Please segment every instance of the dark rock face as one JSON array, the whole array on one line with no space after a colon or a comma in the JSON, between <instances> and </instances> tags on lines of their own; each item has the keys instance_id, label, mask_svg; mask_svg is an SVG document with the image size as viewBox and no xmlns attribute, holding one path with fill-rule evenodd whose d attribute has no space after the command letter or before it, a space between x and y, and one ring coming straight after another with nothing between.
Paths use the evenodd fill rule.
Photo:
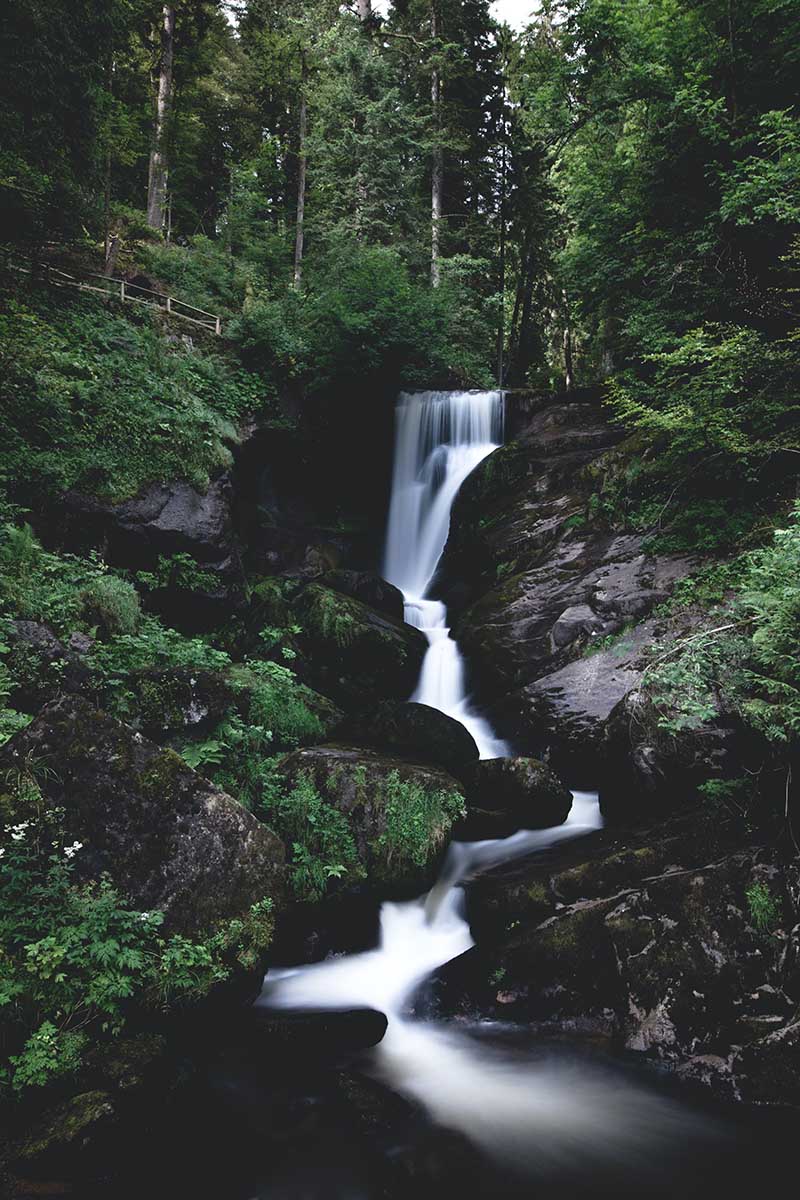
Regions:
<instances>
[{"instance_id":1,"label":"dark rock face","mask_svg":"<svg viewBox=\"0 0 800 1200\"><path fill-rule=\"evenodd\" d=\"M103 531L115 550L127 550L134 561L140 558L155 559L159 554L170 555L181 552L189 553L200 563L222 566L235 552L231 511L232 491L230 479L224 475L211 483L205 493L200 493L187 482L177 481L167 484L150 484L138 497L115 504L108 504L74 491L65 497L67 512L77 518L84 518L91 528Z\"/></svg>"},{"instance_id":2,"label":"dark rock face","mask_svg":"<svg viewBox=\"0 0 800 1200\"><path fill-rule=\"evenodd\" d=\"M75 860L79 872L88 878L99 878L104 871L139 908L164 912L166 929L198 936L235 917L245 916L253 904L268 896L279 904L284 886L284 852L282 843L233 799L190 770L176 753L161 749L81 699L67 696L46 705L35 721L3 748L1 765L9 767L30 755L50 768L39 784L49 802L65 807L68 833L84 843Z\"/></svg>"},{"instance_id":3,"label":"dark rock face","mask_svg":"<svg viewBox=\"0 0 800 1200\"><path fill-rule=\"evenodd\" d=\"M657 717L645 695L634 686L615 706L602 729L603 740L599 750L599 783L604 814L612 818L635 816L645 811L662 812L673 810L694 801L698 786L708 780L737 778L748 772L756 772L769 758L769 747L732 715L717 710L716 718L705 721L698 730L687 730L679 737L671 736L659 729Z\"/></svg>"},{"instance_id":4,"label":"dark rock face","mask_svg":"<svg viewBox=\"0 0 800 1200\"><path fill-rule=\"evenodd\" d=\"M730 850L737 840L736 830L694 813L640 835L599 834L567 849L556 862L530 863L476 882L469 891L470 920L479 937L479 949L442 972L447 1008L467 1007L569 1033L606 1034L626 1049L658 1060L732 1098L798 1102L800 1087L797 1023L792 1023L800 995L795 972L796 949L788 930L798 919L792 892L795 869L780 864L769 850ZM768 928L755 925L750 898L753 888L766 889L775 905Z\"/></svg>"},{"instance_id":5,"label":"dark rock face","mask_svg":"<svg viewBox=\"0 0 800 1200\"><path fill-rule=\"evenodd\" d=\"M541 829L561 824L566 820L572 805L572 795L546 765L534 759L519 757L479 761L473 764L466 776L468 816L459 829L460 837L477 838L506 836L518 829Z\"/></svg>"},{"instance_id":6,"label":"dark rock face","mask_svg":"<svg viewBox=\"0 0 800 1200\"><path fill-rule=\"evenodd\" d=\"M415 702L398 703L386 702L371 710L348 719L337 733L337 737L386 750L415 762L433 763L461 779L471 763L478 762L479 752L473 738L462 724L438 710Z\"/></svg>"},{"instance_id":7,"label":"dark rock face","mask_svg":"<svg viewBox=\"0 0 800 1200\"><path fill-rule=\"evenodd\" d=\"M227 614L231 600L238 597L243 581L238 542L235 533L233 516L234 494L229 475L221 475L202 493L184 481L149 484L137 497L113 505L81 493L69 492L63 498L62 509L54 518L62 540L83 550L91 546L101 546L109 562L135 569L154 569L160 558L188 553L214 582L191 590L176 588L162 589L151 594L150 605L180 628L193 632L208 628Z\"/></svg>"},{"instance_id":8,"label":"dark rock face","mask_svg":"<svg viewBox=\"0 0 800 1200\"><path fill-rule=\"evenodd\" d=\"M617 535L586 525L585 507L593 473L620 437L603 422L598 406L590 403L539 403L519 439L495 451L466 481L454 507L450 534L440 573L440 584L451 605L455 634L470 664L479 696L497 728L522 753L547 757L572 785L585 786L596 780L604 726L614 708L639 679L637 652L659 635L656 623L627 632L626 626L645 619L693 564L688 558L650 555L640 535ZM620 638L587 659L586 652L614 634ZM449 579L467 583L448 588Z\"/></svg>"},{"instance_id":9,"label":"dark rock face","mask_svg":"<svg viewBox=\"0 0 800 1200\"><path fill-rule=\"evenodd\" d=\"M375 573L341 569L336 569L323 574L317 581L325 586L361 601L378 611L398 621L404 621L404 600L402 592L396 587Z\"/></svg>"},{"instance_id":10,"label":"dark rock face","mask_svg":"<svg viewBox=\"0 0 800 1200\"><path fill-rule=\"evenodd\" d=\"M369 881L403 894L416 895L434 882L453 822L464 798L458 782L440 769L387 756L367 749L336 744L302 749L286 757L279 765L278 772L290 789L303 775L311 779L325 801L347 816L358 854ZM428 797L447 796L452 811L447 812L437 803L419 805L419 826L412 833L397 826L407 814L408 800L407 792L399 805L394 793L393 781L419 791Z\"/></svg>"}]
</instances>

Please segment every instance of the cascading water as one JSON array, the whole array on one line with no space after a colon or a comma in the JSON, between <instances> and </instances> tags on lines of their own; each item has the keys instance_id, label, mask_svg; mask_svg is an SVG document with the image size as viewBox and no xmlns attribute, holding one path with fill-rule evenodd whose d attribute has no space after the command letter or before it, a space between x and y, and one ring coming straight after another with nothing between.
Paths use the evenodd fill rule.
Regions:
<instances>
[{"instance_id":1,"label":"cascading water","mask_svg":"<svg viewBox=\"0 0 800 1200\"><path fill-rule=\"evenodd\" d=\"M401 395L397 406L395 463L386 544L385 577L404 592L406 621L424 632L429 645L413 700L438 709L461 722L473 736L482 758L502 757L510 753L507 744L496 737L488 722L470 708L466 691L464 662L456 642L450 637L445 604L428 595L448 536L452 505L464 480L503 440L504 397L501 391L483 392L426 392Z\"/></svg>"},{"instance_id":2,"label":"cascading water","mask_svg":"<svg viewBox=\"0 0 800 1200\"><path fill-rule=\"evenodd\" d=\"M416 901L381 905L379 945L373 951L330 959L314 965L270 971L258 1004L271 1008L318 1010L370 1006L385 1012L390 1021L384 1039L372 1053L371 1072L399 1091L423 1103L439 1122L460 1131L516 1172L587 1170L610 1164L626 1165L668 1143L675 1146L688 1138L686 1121L679 1109L616 1077L582 1065L580 1072L524 1055L514 1057L455 1028L412 1018L407 1010L426 976L473 946L460 884L478 873L599 829L602 822L595 793L573 793L573 809L564 825L542 831L522 831L502 840L451 844L440 878L430 893ZM509 750L467 703L461 655L447 628L445 606L428 595L447 538L452 504L465 477L502 441L503 403L502 393L429 392L401 397L397 412L397 443L385 567L387 577L404 591L406 619L424 631L430 643L414 698L460 720L474 736L483 757L503 756Z\"/></svg>"}]
</instances>

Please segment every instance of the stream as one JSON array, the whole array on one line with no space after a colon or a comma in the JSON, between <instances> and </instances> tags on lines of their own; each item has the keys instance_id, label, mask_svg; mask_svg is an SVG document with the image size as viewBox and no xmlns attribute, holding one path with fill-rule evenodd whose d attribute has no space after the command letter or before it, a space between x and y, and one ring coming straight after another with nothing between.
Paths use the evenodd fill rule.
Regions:
<instances>
[{"instance_id":1,"label":"stream","mask_svg":"<svg viewBox=\"0 0 800 1200\"><path fill-rule=\"evenodd\" d=\"M279 1010L380 1009L389 1019L384 1041L357 1060L358 1070L418 1105L436 1125L455 1132L491 1167L451 1182L462 1194L530 1196L537 1183L561 1187L565 1196L707 1194L697 1164L728 1163L740 1184L745 1178L740 1160L747 1139L734 1134L730 1119L674 1096L668 1087L600 1052L538 1042L524 1031L496 1023L430 1020L415 1015L415 1002L435 971L472 948L473 941L465 915L464 884L479 874L598 830L603 825L596 794L576 792L568 821L552 829L519 832L502 840L451 844L439 880L430 893L413 901L382 904L377 947L306 966L269 970L258 1005ZM484 759L512 753L470 702L462 656L448 629L446 606L434 596L436 570L447 539L452 504L467 475L503 441L503 393L426 392L401 396L397 408L396 447L384 575L404 592L406 620L423 631L429 642L414 700L440 709L465 724ZM286 1182L271 1182L261 1196L381 1196L347 1172L342 1182L325 1151L330 1161L322 1172L295 1163Z\"/></svg>"}]
</instances>

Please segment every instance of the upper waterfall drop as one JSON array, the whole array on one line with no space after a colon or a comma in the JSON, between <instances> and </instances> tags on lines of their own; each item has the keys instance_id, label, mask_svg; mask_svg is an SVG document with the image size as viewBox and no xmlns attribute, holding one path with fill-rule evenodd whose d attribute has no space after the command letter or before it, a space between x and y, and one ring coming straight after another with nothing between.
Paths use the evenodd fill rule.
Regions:
<instances>
[{"instance_id":1,"label":"upper waterfall drop","mask_svg":"<svg viewBox=\"0 0 800 1200\"><path fill-rule=\"evenodd\" d=\"M457 645L450 636L445 605L428 595L448 536L452 505L463 482L479 463L503 443L504 399L502 391L476 392L438 391L401 394L397 402L395 457L387 534L384 576L403 591L405 602L405 619L424 633L430 643L413 700L435 707L464 724L477 743L481 758L505 757L510 752L507 744L495 736L488 722L470 709L466 692L464 663Z\"/></svg>"}]
</instances>

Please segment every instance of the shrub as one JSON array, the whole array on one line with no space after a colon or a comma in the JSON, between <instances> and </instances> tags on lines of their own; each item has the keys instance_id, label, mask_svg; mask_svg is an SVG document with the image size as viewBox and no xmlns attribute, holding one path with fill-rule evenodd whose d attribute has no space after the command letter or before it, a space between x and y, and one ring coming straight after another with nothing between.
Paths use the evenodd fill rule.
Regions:
<instances>
[{"instance_id":1,"label":"shrub","mask_svg":"<svg viewBox=\"0 0 800 1200\"><path fill-rule=\"evenodd\" d=\"M134 587L126 581L114 575L99 575L85 587L81 594L82 615L87 624L98 627L106 637L134 633L140 618L140 604L138 595Z\"/></svg>"},{"instance_id":2,"label":"shrub","mask_svg":"<svg viewBox=\"0 0 800 1200\"><path fill-rule=\"evenodd\" d=\"M387 777L385 785L385 805L386 827L375 844L384 853L387 864L404 864L422 867L430 860L431 851L443 843L454 821L465 813L464 798L459 792L442 789L429 789L414 780L403 781L395 770Z\"/></svg>"},{"instance_id":3,"label":"shrub","mask_svg":"<svg viewBox=\"0 0 800 1200\"><path fill-rule=\"evenodd\" d=\"M746 895L750 916L754 926L760 933L769 933L779 921L780 915L780 909L768 886L762 883L755 883L746 890Z\"/></svg>"},{"instance_id":4,"label":"shrub","mask_svg":"<svg viewBox=\"0 0 800 1200\"><path fill-rule=\"evenodd\" d=\"M292 887L300 900L320 900L334 880L356 881L364 876L364 869L359 860L354 838L346 816L322 798L309 774L302 773L292 789L285 793L275 781L265 789L262 804L263 816L291 849L289 872Z\"/></svg>"}]
</instances>

